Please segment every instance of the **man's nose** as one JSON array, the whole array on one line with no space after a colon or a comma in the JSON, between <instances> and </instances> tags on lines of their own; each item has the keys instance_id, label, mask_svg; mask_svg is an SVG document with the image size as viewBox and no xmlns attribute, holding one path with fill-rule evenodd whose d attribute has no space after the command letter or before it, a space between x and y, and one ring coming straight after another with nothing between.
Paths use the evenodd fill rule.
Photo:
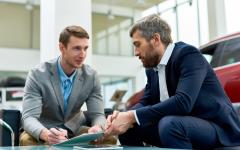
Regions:
<instances>
[{"instance_id":1,"label":"man's nose","mask_svg":"<svg viewBox=\"0 0 240 150\"><path fill-rule=\"evenodd\" d=\"M86 51L83 49L82 48L79 52L79 55L82 55L80 56L85 55Z\"/></svg>"},{"instance_id":2,"label":"man's nose","mask_svg":"<svg viewBox=\"0 0 240 150\"><path fill-rule=\"evenodd\" d=\"M139 56L139 51L136 47L134 50L134 54L135 56Z\"/></svg>"}]
</instances>

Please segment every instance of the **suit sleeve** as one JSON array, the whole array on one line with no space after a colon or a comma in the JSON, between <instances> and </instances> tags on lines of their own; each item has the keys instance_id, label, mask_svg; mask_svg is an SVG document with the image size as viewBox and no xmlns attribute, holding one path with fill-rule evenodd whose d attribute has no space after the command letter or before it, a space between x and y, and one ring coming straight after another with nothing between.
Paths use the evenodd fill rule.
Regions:
<instances>
[{"instance_id":1,"label":"suit sleeve","mask_svg":"<svg viewBox=\"0 0 240 150\"><path fill-rule=\"evenodd\" d=\"M96 73L94 75L94 85L90 95L86 102L87 108L87 117L90 119L92 126L97 124L102 126L103 128L105 125L105 123L106 119L104 113L103 99L101 93L101 87L100 82Z\"/></svg>"},{"instance_id":2,"label":"suit sleeve","mask_svg":"<svg viewBox=\"0 0 240 150\"><path fill-rule=\"evenodd\" d=\"M39 140L39 137L41 130L45 128L38 120L42 111L42 98L39 86L38 85L36 77L34 76L34 72L35 71L31 70L28 75L24 89L23 104L22 117L22 121L24 130L38 140Z\"/></svg>"},{"instance_id":3,"label":"suit sleeve","mask_svg":"<svg viewBox=\"0 0 240 150\"><path fill-rule=\"evenodd\" d=\"M193 47L186 47L179 56L175 58L176 61L174 62L175 68L180 74L175 95L172 96L167 100L163 102L155 104L156 105L147 106L137 109L136 111L140 124L143 126L158 122L162 117L169 115L186 115L190 113L194 105L202 85L204 80L207 73L207 63L197 49Z\"/></svg>"}]
</instances>

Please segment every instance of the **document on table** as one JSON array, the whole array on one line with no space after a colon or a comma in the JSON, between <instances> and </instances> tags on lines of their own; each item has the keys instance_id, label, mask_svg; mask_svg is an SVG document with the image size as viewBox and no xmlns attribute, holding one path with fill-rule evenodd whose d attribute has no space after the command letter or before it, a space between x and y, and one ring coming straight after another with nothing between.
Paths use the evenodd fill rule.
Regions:
<instances>
[{"instance_id":1,"label":"document on table","mask_svg":"<svg viewBox=\"0 0 240 150\"><path fill-rule=\"evenodd\" d=\"M63 142L52 145L54 146L73 146L87 144L91 141L95 140L103 136L104 134L103 132L99 132L97 133L93 133L83 134L72 138Z\"/></svg>"}]
</instances>

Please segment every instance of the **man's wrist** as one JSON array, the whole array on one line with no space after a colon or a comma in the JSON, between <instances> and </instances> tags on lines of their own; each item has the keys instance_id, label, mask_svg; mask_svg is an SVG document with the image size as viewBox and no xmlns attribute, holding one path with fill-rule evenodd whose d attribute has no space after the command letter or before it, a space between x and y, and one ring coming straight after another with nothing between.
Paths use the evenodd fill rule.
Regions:
<instances>
[{"instance_id":1,"label":"man's wrist","mask_svg":"<svg viewBox=\"0 0 240 150\"><path fill-rule=\"evenodd\" d=\"M131 111L126 112L128 113L130 120L131 124L132 124L136 123L136 119L135 118L134 113L135 112Z\"/></svg>"},{"instance_id":2,"label":"man's wrist","mask_svg":"<svg viewBox=\"0 0 240 150\"><path fill-rule=\"evenodd\" d=\"M40 131L40 135L39 139L43 141L48 142L48 136L49 130L45 128L46 129L42 129L41 133Z\"/></svg>"}]
</instances>

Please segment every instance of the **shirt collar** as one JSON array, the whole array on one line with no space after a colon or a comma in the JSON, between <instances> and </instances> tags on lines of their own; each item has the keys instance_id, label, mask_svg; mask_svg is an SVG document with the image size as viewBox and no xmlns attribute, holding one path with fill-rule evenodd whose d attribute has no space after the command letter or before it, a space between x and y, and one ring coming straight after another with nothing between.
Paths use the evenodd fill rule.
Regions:
<instances>
[{"instance_id":1,"label":"shirt collar","mask_svg":"<svg viewBox=\"0 0 240 150\"><path fill-rule=\"evenodd\" d=\"M61 82L65 82L64 81L69 79L71 82L72 83L76 73L76 69L74 72L70 77L67 76L63 70L63 69L60 62L61 62L60 59L61 61L61 57L59 57L58 60L57 64L58 62L58 70L60 77Z\"/></svg>"},{"instance_id":2,"label":"shirt collar","mask_svg":"<svg viewBox=\"0 0 240 150\"><path fill-rule=\"evenodd\" d=\"M175 46L175 44L173 43L169 43L169 44L166 49L164 53L162 58L161 59L160 63L155 67L153 69L156 71L158 71L161 65L162 66L166 66L169 60Z\"/></svg>"}]
</instances>

